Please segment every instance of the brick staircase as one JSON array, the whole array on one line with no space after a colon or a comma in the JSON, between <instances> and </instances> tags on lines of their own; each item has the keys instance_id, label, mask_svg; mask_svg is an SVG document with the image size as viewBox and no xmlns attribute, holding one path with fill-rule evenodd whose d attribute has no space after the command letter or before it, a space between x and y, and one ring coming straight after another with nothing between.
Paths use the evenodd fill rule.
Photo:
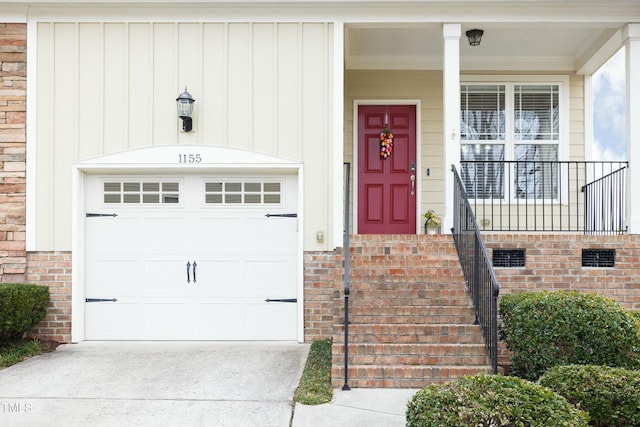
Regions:
<instances>
[{"instance_id":1,"label":"brick staircase","mask_svg":"<svg viewBox=\"0 0 640 427\"><path fill-rule=\"evenodd\" d=\"M451 235L362 235L353 237L351 248L351 291L349 303L349 386L363 388L420 388L435 382L442 382L462 376L491 371L479 326L474 325L475 315ZM336 300L334 315L333 358L332 378L335 388L344 385L344 302Z\"/></svg>"}]
</instances>

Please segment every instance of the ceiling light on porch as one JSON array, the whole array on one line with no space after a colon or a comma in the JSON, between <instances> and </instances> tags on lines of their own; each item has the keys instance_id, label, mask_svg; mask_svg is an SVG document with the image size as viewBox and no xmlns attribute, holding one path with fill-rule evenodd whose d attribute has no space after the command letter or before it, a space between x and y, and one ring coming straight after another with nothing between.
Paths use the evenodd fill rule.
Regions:
<instances>
[{"instance_id":1,"label":"ceiling light on porch","mask_svg":"<svg viewBox=\"0 0 640 427\"><path fill-rule=\"evenodd\" d=\"M480 29L473 29L466 31L466 35L469 41L470 46L476 46L480 45L481 39L483 35L484 31Z\"/></svg>"},{"instance_id":2,"label":"ceiling light on porch","mask_svg":"<svg viewBox=\"0 0 640 427\"><path fill-rule=\"evenodd\" d=\"M178 114L180 118L183 122L183 131L188 132L192 130L192 120L191 115L193 110L193 106L195 99L188 92L186 86L184 92L180 94L176 100L177 104Z\"/></svg>"}]
</instances>

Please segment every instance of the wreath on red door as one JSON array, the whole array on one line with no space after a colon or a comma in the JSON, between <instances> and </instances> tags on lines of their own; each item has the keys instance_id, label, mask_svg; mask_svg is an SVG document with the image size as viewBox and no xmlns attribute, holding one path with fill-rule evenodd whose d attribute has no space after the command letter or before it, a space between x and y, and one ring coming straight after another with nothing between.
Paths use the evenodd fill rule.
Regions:
<instances>
[{"instance_id":1,"label":"wreath on red door","mask_svg":"<svg viewBox=\"0 0 640 427\"><path fill-rule=\"evenodd\" d=\"M390 129L389 130L386 124L380 134L380 143L381 147L380 151L380 155L382 159L387 159L391 154L393 147L393 140L394 136Z\"/></svg>"}]
</instances>

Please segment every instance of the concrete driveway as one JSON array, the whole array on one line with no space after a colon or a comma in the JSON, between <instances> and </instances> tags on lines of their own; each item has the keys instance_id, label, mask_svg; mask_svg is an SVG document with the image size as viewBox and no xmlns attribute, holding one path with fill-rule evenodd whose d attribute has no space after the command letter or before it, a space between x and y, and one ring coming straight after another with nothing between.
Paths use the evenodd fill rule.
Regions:
<instances>
[{"instance_id":1,"label":"concrete driveway","mask_svg":"<svg viewBox=\"0 0 640 427\"><path fill-rule=\"evenodd\" d=\"M292 397L301 375L310 346L293 343L190 343L112 342L85 342L61 346L54 352L42 355L0 371L0 426L181 426L269 426L289 427L292 411Z\"/></svg>"}]
</instances>

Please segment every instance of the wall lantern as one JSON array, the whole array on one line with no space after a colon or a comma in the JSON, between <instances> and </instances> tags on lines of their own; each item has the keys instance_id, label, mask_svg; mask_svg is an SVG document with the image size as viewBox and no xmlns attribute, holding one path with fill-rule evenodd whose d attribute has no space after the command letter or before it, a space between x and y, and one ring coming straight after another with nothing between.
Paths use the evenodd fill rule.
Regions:
<instances>
[{"instance_id":1,"label":"wall lantern","mask_svg":"<svg viewBox=\"0 0 640 427\"><path fill-rule=\"evenodd\" d=\"M176 99L179 118L182 119L183 125L183 131L188 132L192 130L192 120L191 116L193 111L193 106L195 99L187 92L187 88L186 86L184 92L179 95Z\"/></svg>"},{"instance_id":2,"label":"wall lantern","mask_svg":"<svg viewBox=\"0 0 640 427\"><path fill-rule=\"evenodd\" d=\"M476 46L480 45L481 39L483 35L484 31L480 29L472 29L465 32L468 39L470 46Z\"/></svg>"}]
</instances>

